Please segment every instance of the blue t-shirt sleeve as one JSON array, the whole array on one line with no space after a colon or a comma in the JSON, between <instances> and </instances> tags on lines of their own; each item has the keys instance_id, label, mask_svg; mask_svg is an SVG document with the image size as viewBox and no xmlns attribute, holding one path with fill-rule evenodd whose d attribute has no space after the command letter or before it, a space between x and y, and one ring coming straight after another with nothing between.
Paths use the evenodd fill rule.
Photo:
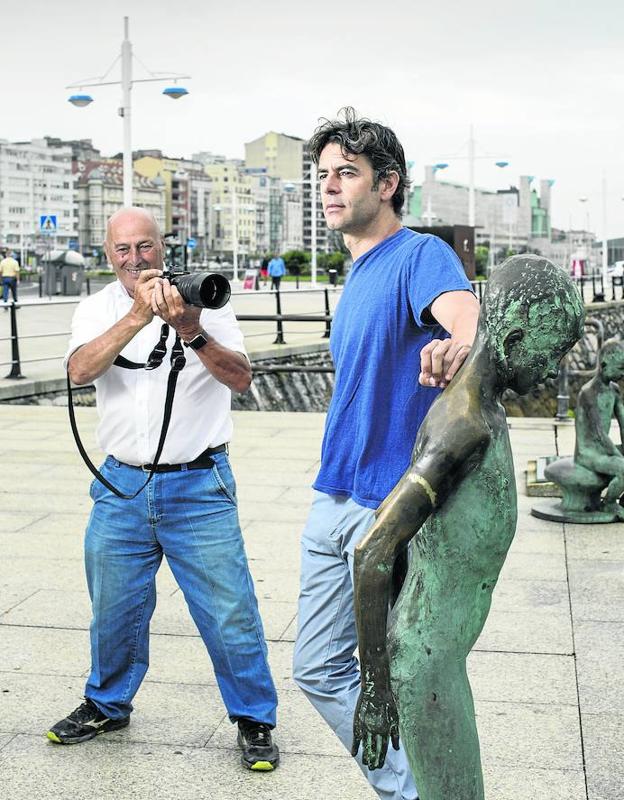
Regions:
<instances>
[{"instance_id":1,"label":"blue t-shirt sleeve","mask_svg":"<svg viewBox=\"0 0 624 800\"><path fill-rule=\"evenodd\" d=\"M438 237L433 235L427 235L424 242L413 253L410 265L409 284L409 296L411 308L417 324L424 326L438 324L423 319L423 313L434 301L437 297L446 292L467 290L472 292L472 287L466 276L462 263L451 247Z\"/></svg>"}]
</instances>

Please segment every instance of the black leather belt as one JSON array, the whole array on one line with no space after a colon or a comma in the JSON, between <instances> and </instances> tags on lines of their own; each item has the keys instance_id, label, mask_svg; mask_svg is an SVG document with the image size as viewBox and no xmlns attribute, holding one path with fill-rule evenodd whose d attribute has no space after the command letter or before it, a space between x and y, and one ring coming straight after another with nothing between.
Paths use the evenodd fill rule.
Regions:
<instances>
[{"instance_id":1,"label":"black leather belt","mask_svg":"<svg viewBox=\"0 0 624 800\"><path fill-rule=\"evenodd\" d=\"M184 464L158 464L153 471L156 473L161 473L174 472L186 470L205 469L212 468L214 463L211 457L216 454L229 451L226 443L213 448L208 448L192 461ZM153 464L145 464L140 466L128 465L146 472L151 472Z\"/></svg>"}]
</instances>

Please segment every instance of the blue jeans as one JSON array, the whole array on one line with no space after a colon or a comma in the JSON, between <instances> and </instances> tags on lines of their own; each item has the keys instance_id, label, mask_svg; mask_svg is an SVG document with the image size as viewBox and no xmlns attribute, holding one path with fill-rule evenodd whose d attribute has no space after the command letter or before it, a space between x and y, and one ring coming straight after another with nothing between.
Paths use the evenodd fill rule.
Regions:
<instances>
[{"instance_id":1,"label":"blue jeans","mask_svg":"<svg viewBox=\"0 0 624 800\"><path fill-rule=\"evenodd\" d=\"M17 302L17 279L14 277L3 277L2 281L3 295L3 302L7 303L9 295L9 290L10 290L14 301Z\"/></svg>"},{"instance_id":2,"label":"blue jeans","mask_svg":"<svg viewBox=\"0 0 624 800\"><path fill-rule=\"evenodd\" d=\"M214 454L214 468L155 474L146 488L133 500L121 500L96 480L91 484L93 506L85 537L86 574L92 604L91 641L91 671L84 692L108 718L124 717L132 711L132 701L149 667L149 625L156 603L156 575L164 553L208 651L227 712L232 721L242 717L275 726L277 699L267 660L267 650L238 520L234 480L226 453ZM123 493L134 493L148 477L142 470L124 465L109 455L101 469L102 474Z\"/></svg>"},{"instance_id":3,"label":"blue jeans","mask_svg":"<svg viewBox=\"0 0 624 800\"><path fill-rule=\"evenodd\" d=\"M357 504L349 498L315 492L310 514L302 537L301 580L298 615L298 632L295 647L293 672L295 681L336 734L347 749L351 750L353 738L353 719L360 688L360 675L358 662L354 654L357 642L353 603L353 560L355 547L372 525L375 512ZM371 771L361 763L361 747L357 762L378 796L386 800L418 800L416 788L403 748L396 752L390 744L383 769Z\"/></svg>"}]
</instances>

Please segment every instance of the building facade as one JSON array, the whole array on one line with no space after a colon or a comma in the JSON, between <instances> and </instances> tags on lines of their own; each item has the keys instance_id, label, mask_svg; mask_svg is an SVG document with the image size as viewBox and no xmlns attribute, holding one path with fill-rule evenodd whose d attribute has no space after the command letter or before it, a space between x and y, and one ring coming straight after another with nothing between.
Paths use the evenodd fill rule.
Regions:
<instances>
[{"instance_id":1,"label":"building facade","mask_svg":"<svg viewBox=\"0 0 624 800\"><path fill-rule=\"evenodd\" d=\"M93 258L96 263L104 262L103 245L106 233L106 224L109 217L123 207L123 165L119 159L102 159L84 162L75 160L78 219L78 247L85 256ZM151 212L162 229L164 228L166 204L165 189L164 183L156 179L151 179L139 174L135 171L133 177L133 203Z\"/></svg>"},{"instance_id":2,"label":"building facade","mask_svg":"<svg viewBox=\"0 0 624 800\"><path fill-rule=\"evenodd\" d=\"M494 191L475 188L475 233L477 245L487 243L492 250L503 248L516 251L528 248L533 238L550 239L551 199L552 180L540 180L539 191L532 186L534 179L530 176L520 176L518 186L511 186L507 189ZM413 187L409 197L406 224L426 225L467 225L469 217L469 186L462 184L450 183L437 179L437 168L429 164L425 169L423 184Z\"/></svg>"},{"instance_id":3,"label":"building facade","mask_svg":"<svg viewBox=\"0 0 624 800\"><path fill-rule=\"evenodd\" d=\"M77 210L75 200L75 184L72 169L72 149L67 146L51 146L46 139L35 139L28 142L10 142L0 139L0 247L8 247L17 254L25 265L42 254L50 244L56 249L66 249L74 245L77 234ZM42 234L40 228L41 216L56 220L56 228L47 237Z\"/></svg>"}]
</instances>

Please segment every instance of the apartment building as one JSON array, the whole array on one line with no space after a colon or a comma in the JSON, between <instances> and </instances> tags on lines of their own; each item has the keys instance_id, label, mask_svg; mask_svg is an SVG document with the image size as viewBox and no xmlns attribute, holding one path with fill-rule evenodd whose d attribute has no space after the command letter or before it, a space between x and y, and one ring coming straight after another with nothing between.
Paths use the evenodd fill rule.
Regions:
<instances>
[{"instance_id":1,"label":"apartment building","mask_svg":"<svg viewBox=\"0 0 624 800\"><path fill-rule=\"evenodd\" d=\"M78 228L78 247L84 255L93 257L97 263L105 260L102 247L105 237L107 220L116 211L123 207L123 166L121 160L115 158L74 162L77 194ZM166 204L166 188L164 182L157 176L152 179L139 174L135 171L133 175L133 203L151 212L162 229L164 228Z\"/></svg>"},{"instance_id":2,"label":"apartment building","mask_svg":"<svg viewBox=\"0 0 624 800\"><path fill-rule=\"evenodd\" d=\"M45 251L50 241L40 231L40 220L43 215L56 220L56 230L51 235L55 248L66 249L73 245L77 234L77 214L71 148L67 146L51 146L46 139L35 139L25 142L11 142L0 139L0 246L8 246L20 256L22 263L26 264Z\"/></svg>"}]
</instances>

